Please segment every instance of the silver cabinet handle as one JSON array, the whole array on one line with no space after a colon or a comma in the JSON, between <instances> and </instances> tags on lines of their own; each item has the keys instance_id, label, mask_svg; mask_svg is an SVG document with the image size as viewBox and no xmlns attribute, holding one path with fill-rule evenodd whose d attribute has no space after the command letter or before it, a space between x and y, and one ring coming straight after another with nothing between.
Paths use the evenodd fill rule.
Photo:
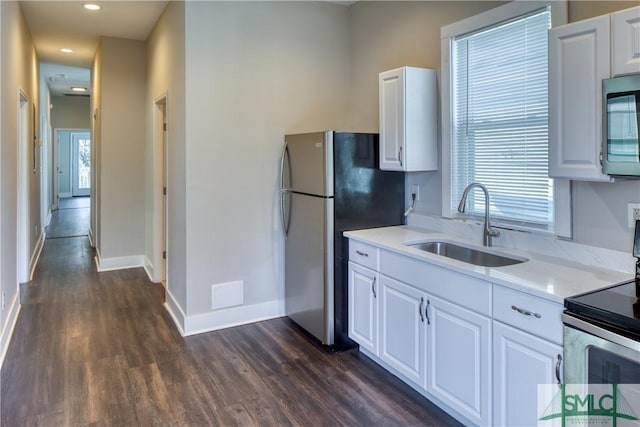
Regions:
<instances>
[{"instance_id":1,"label":"silver cabinet handle","mask_svg":"<svg viewBox=\"0 0 640 427\"><path fill-rule=\"evenodd\" d=\"M400 146L398 152L398 160L400 164L401 167L403 167L402 156L402 146Z\"/></svg>"},{"instance_id":2,"label":"silver cabinet handle","mask_svg":"<svg viewBox=\"0 0 640 427\"><path fill-rule=\"evenodd\" d=\"M514 305L512 305L511 308L519 313L523 315L529 316L533 316L537 318L541 318L542 316L538 313L532 312L528 310L521 308L518 307Z\"/></svg>"},{"instance_id":3,"label":"silver cabinet handle","mask_svg":"<svg viewBox=\"0 0 640 427\"><path fill-rule=\"evenodd\" d=\"M372 282L371 288L374 298L377 298L377 296L375 288L376 280L376 276L374 276Z\"/></svg>"},{"instance_id":4,"label":"silver cabinet handle","mask_svg":"<svg viewBox=\"0 0 640 427\"><path fill-rule=\"evenodd\" d=\"M562 361L562 355L558 354L557 356L557 360L555 368L555 374L558 386L559 384L559 387L562 383L560 376L560 369Z\"/></svg>"},{"instance_id":5,"label":"silver cabinet handle","mask_svg":"<svg viewBox=\"0 0 640 427\"><path fill-rule=\"evenodd\" d=\"M430 304L430 300L427 299L427 304L425 310L425 315L427 320L427 324L430 325L430 320L428 311Z\"/></svg>"},{"instance_id":6,"label":"silver cabinet handle","mask_svg":"<svg viewBox=\"0 0 640 427\"><path fill-rule=\"evenodd\" d=\"M368 253L363 252L358 250L356 250L356 253L361 256L368 257Z\"/></svg>"},{"instance_id":7,"label":"silver cabinet handle","mask_svg":"<svg viewBox=\"0 0 640 427\"><path fill-rule=\"evenodd\" d=\"M419 315L422 323L423 321L424 323L424 317L422 311L422 310L424 303L424 299L425 298L421 297L420 304L418 310Z\"/></svg>"}]
</instances>

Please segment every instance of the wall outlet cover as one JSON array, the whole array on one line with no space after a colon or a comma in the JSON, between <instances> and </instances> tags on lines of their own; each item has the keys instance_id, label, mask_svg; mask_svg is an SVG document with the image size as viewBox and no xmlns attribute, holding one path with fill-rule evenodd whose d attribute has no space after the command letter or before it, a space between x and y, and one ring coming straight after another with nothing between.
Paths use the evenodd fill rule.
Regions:
<instances>
[{"instance_id":1,"label":"wall outlet cover","mask_svg":"<svg viewBox=\"0 0 640 427\"><path fill-rule=\"evenodd\" d=\"M634 227L635 229L635 224L636 220L640 220L640 203L628 203L628 216L627 214L628 222L628 227L633 229Z\"/></svg>"}]
</instances>

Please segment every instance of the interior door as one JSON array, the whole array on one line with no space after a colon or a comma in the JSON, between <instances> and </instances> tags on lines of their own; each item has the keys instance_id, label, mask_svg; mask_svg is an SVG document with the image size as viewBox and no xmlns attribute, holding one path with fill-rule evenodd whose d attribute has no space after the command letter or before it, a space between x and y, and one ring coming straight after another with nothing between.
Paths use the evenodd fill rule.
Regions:
<instances>
[{"instance_id":1,"label":"interior door","mask_svg":"<svg viewBox=\"0 0 640 427\"><path fill-rule=\"evenodd\" d=\"M87 131L82 133L73 133L71 141L72 155L72 196L89 196L91 184L91 144L90 135Z\"/></svg>"}]
</instances>

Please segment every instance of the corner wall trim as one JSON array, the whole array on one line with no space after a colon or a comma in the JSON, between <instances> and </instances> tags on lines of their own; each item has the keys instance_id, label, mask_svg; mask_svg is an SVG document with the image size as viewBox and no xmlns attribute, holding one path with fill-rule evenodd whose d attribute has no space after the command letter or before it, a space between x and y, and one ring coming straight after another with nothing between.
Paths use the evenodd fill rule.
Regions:
<instances>
[{"instance_id":1,"label":"corner wall trim","mask_svg":"<svg viewBox=\"0 0 640 427\"><path fill-rule=\"evenodd\" d=\"M275 300L257 304L246 305L189 316L184 319L184 336L188 336L241 325L267 320L284 316L284 307L282 301Z\"/></svg>"},{"instance_id":2,"label":"corner wall trim","mask_svg":"<svg viewBox=\"0 0 640 427\"><path fill-rule=\"evenodd\" d=\"M0 334L0 369L2 366L14 331L22 305L19 302L19 297L20 291L17 290L13 299L7 315L5 326Z\"/></svg>"},{"instance_id":3,"label":"corner wall trim","mask_svg":"<svg viewBox=\"0 0 640 427\"><path fill-rule=\"evenodd\" d=\"M91 227L89 228L88 237L90 245L92 248L96 248L94 241L92 228Z\"/></svg>"},{"instance_id":4,"label":"corner wall trim","mask_svg":"<svg viewBox=\"0 0 640 427\"><path fill-rule=\"evenodd\" d=\"M43 248L46 235L46 233L41 233L35 247L30 260L29 267L30 274L29 277L30 282L33 278L37 264Z\"/></svg>"},{"instance_id":5,"label":"corner wall trim","mask_svg":"<svg viewBox=\"0 0 640 427\"><path fill-rule=\"evenodd\" d=\"M100 252L96 249L95 261L98 272L143 267L145 266L144 257L143 255L135 255L122 257L102 258Z\"/></svg>"},{"instance_id":6,"label":"corner wall trim","mask_svg":"<svg viewBox=\"0 0 640 427\"><path fill-rule=\"evenodd\" d=\"M152 283L158 283L154 280L153 275L154 267L150 260L149 260L147 256L144 256L144 269L149 279Z\"/></svg>"},{"instance_id":7,"label":"corner wall trim","mask_svg":"<svg viewBox=\"0 0 640 427\"><path fill-rule=\"evenodd\" d=\"M173 296L169 290L165 288L165 294L166 296L164 306L167 311L170 315L179 331L182 336L185 336L185 332L183 327L186 316Z\"/></svg>"}]
</instances>

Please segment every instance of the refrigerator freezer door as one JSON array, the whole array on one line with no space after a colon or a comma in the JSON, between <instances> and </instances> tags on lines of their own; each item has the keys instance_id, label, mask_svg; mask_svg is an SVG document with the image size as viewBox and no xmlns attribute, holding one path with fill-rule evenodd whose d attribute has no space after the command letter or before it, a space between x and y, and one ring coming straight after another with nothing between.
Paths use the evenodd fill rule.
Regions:
<instances>
[{"instance_id":1,"label":"refrigerator freezer door","mask_svg":"<svg viewBox=\"0 0 640 427\"><path fill-rule=\"evenodd\" d=\"M285 136L286 152L287 158L284 164L283 175L285 179L285 186L294 192L328 197L332 197L334 192L333 169L333 131L291 135Z\"/></svg>"},{"instance_id":2,"label":"refrigerator freezer door","mask_svg":"<svg viewBox=\"0 0 640 427\"><path fill-rule=\"evenodd\" d=\"M334 307L333 264L334 260L333 245L333 199L300 194L290 193L290 223L285 252L285 314L326 345L334 345Z\"/></svg>"}]
</instances>

